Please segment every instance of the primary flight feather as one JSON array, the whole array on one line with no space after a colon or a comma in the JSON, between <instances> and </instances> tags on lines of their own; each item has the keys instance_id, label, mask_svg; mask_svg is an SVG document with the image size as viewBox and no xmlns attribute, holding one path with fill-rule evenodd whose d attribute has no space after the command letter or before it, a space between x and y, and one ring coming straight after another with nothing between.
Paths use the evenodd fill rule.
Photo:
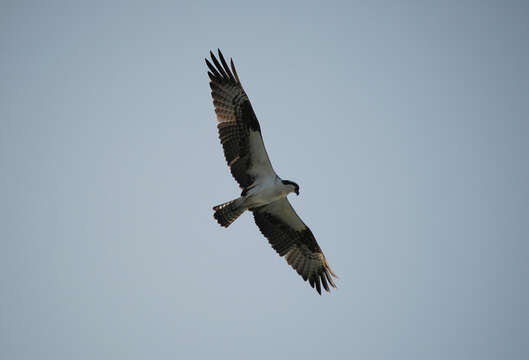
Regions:
<instances>
[{"instance_id":1,"label":"primary flight feather","mask_svg":"<svg viewBox=\"0 0 529 360\"><path fill-rule=\"evenodd\" d=\"M275 172L268 157L262 138L260 125L240 81L232 60L229 67L220 50L217 51L220 61L210 52L212 63L206 58L213 102L217 118L219 136L227 163L235 180L239 183L242 192L239 198L214 207L214 217L221 226L227 227L247 209L253 213L254 219L261 232L280 256L284 256L288 263L296 270L299 275L321 294L321 285L329 293L331 286L336 288L332 278L336 276L328 264L323 253L310 229L306 226L296 213L287 198L288 193L294 192L299 196L299 186L294 182L281 179Z\"/></svg>"}]
</instances>

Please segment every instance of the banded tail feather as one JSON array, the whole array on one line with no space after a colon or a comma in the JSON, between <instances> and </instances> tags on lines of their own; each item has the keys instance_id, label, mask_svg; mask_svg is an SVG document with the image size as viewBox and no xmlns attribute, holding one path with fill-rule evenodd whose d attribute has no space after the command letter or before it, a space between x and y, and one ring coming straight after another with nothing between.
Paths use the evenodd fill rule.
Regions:
<instances>
[{"instance_id":1,"label":"banded tail feather","mask_svg":"<svg viewBox=\"0 0 529 360\"><path fill-rule=\"evenodd\" d=\"M227 227L237 219L246 209L243 205L243 201L241 197L237 199L233 200L213 207L214 212L214 217L221 226Z\"/></svg>"}]
</instances>

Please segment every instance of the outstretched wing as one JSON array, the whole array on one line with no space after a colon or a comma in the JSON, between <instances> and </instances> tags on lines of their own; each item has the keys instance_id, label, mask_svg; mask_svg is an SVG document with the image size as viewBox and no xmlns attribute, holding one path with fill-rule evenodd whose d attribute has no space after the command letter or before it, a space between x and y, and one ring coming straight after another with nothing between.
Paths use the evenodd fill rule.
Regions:
<instances>
[{"instance_id":1,"label":"outstretched wing","mask_svg":"<svg viewBox=\"0 0 529 360\"><path fill-rule=\"evenodd\" d=\"M285 197L266 205L252 209L255 221L260 230L280 256L285 256L286 260L298 273L306 281L321 294L321 288L320 281L326 291L330 292L329 285L336 288L331 276L337 277L331 269L327 262L323 253L310 229L306 226L296 213L289 202Z\"/></svg>"},{"instance_id":2,"label":"outstretched wing","mask_svg":"<svg viewBox=\"0 0 529 360\"><path fill-rule=\"evenodd\" d=\"M232 60L231 61L231 71L219 49L218 52L220 63L212 52L210 52L212 63L206 59L206 63L210 71L208 72L215 111L217 116L219 137L223 147L226 160L233 176L243 189L251 185L256 178L263 176L276 176L266 152L261 134L260 126L249 100L240 82Z\"/></svg>"}]
</instances>

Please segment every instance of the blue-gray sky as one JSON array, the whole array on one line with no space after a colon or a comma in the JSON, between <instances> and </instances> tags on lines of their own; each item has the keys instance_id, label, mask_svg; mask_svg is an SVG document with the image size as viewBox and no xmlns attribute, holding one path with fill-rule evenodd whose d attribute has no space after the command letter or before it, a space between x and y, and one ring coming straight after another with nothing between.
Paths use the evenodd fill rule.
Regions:
<instances>
[{"instance_id":1,"label":"blue-gray sky","mask_svg":"<svg viewBox=\"0 0 529 360\"><path fill-rule=\"evenodd\" d=\"M529 248L527 235L529 231L529 8L526 2L490 1L297 2L174 2L96 3L3 1L0 12L0 359L223 359L529 359ZM204 57L219 46L233 60L259 119L268 151L278 175L300 183L301 195L290 200L314 233L339 278L337 291L319 297L271 248L247 214L226 230L216 225L210 207L238 196L239 191L226 166L217 134Z\"/></svg>"}]
</instances>

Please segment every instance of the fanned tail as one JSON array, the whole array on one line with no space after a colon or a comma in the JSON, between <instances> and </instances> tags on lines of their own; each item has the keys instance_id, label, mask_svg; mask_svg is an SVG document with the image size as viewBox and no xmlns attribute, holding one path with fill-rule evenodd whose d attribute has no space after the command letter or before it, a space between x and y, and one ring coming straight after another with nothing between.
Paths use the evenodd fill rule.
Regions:
<instances>
[{"instance_id":1,"label":"fanned tail","mask_svg":"<svg viewBox=\"0 0 529 360\"><path fill-rule=\"evenodd\" d=\"M221 226L227 227L239 217L246 209L242 204L242 198L236 199L213 207L214 212L214 217Z\"/></svg>"}]
</instances>

